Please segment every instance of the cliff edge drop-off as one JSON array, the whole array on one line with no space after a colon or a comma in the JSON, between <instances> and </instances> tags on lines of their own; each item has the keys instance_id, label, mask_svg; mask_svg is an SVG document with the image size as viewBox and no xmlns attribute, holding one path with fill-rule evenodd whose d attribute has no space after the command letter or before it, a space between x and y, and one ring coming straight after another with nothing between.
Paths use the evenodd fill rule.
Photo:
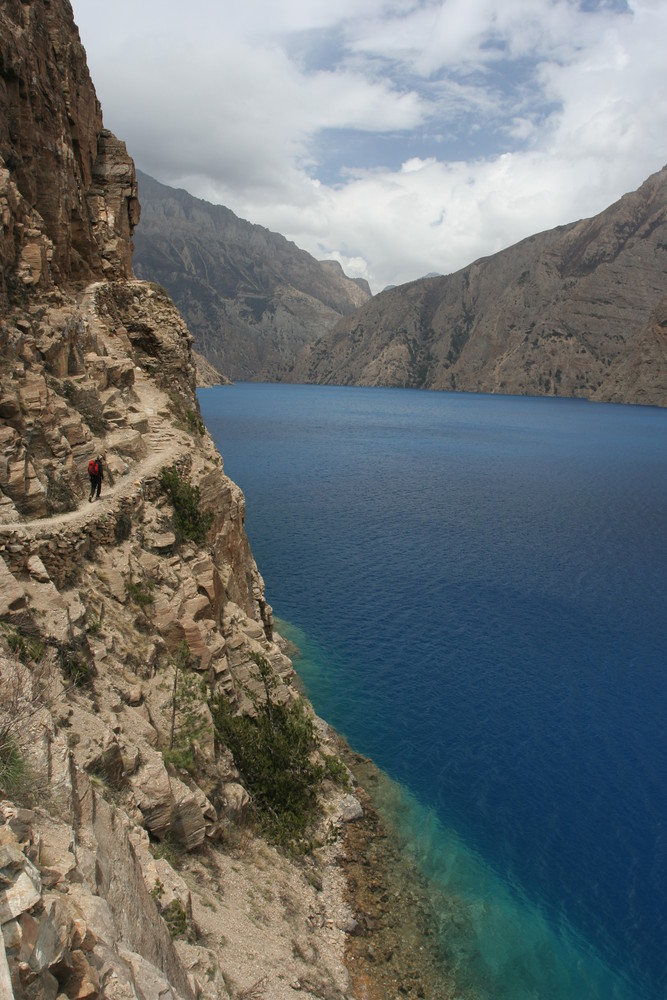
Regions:
<instances>
[{"instance_id":1,"label":"cliff edge drop-off","mask_svg":"<svg viewBox=\"0 0 667 1000\"><path fill-rule=\"evenodd\" d=\"M235 719L257 719L268 703L289 710L300 703L293 672L246 537L244 496L230 479L198 413L191 335L163 288L133 278L132 236L140 217L135 169L123 143L106 130L68 0L4 0L0 13L0 591L0 996L20 1000L269 998L383 996L383 989L346 968L354 962L348 944L372 933L345 881L346 824L366 822L353 779L337 754L338 740L305 702L296 720L306 734L317 793L303 830L282 850L263 835L254 800L213 716L215 704ZM100 455L105 469L101 497L89 502L88 459ZM400 975L390 963L383 974Z\"/></svg>"}]
</instances>

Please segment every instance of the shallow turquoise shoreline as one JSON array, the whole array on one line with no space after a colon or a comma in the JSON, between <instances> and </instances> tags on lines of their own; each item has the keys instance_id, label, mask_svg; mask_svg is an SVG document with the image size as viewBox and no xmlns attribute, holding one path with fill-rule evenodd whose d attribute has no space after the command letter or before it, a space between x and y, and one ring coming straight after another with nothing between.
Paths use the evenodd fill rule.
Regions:
<instances>
[{"instance_id":1,"label":"shallow turquoise shoreline","mask_svg":"<svg viewBox=\"0 0 667 1000\"><path fill-rule=\"evenodd\" d=\"M466 996L489 1000L634 1000L632 985L619 978L581 937L576 936L566 923L555 929L538 907L491 869L453 830L446 829L432 810L425 808L407 788L377 769L380 779L366 790L382 819L401 842L401 846L425 878L437 914L440 951L445 957L443 979L452 976ZM299 651L293 654L294 664L308 698L318 712L319 691L336 680L328 675L325 654L296 626L276 618L277 631Z\"/></svg>"}]
</instances>

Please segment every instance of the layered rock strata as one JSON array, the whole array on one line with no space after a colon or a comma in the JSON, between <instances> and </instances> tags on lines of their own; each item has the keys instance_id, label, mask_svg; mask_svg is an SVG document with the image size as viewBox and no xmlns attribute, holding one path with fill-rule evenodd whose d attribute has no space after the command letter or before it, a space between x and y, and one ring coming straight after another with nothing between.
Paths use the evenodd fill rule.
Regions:
<instances>
[{"instance_id":1,"label":"layered rock strata","mask_svg":"<svg viewBox=\"0 0 667 1000\"><path fill-rule=\"evenodd\" d=\"M496 393L570 396L664 405L667 386L664 331L655 323L648 338L644 330L667 288L667 167L596 217L536 235L448 276L423 279L381 293L315 343L306 346L285 380L301 382L390 386Z\"/></svg>"},{"instance_id":2,"label":"layered rock strata","mask_svg":"<svg viewBox=\"0 0 667 1000\"><path fill-rule=\"evenodd\" d=\"M28 290L47 291L64 282L89 281L95 277L118 278L132 276L132 234L139 217L136 175L124 144L103 127L102 112L90 79L84 52L67 2L5 0L0 11L0 181L0 261L2 268L0 307L21 301Z\"/></svg>"},{"instance_id":3,"label":"layered rock strata","mask_svg":"<svg viewBox=\"0 0 667 1000\"><path fill-rule=\"evenodd\" d=\"M331 329L341 317L351 314L372 296L366 282L348 278L337 261L319 261L280 235L241 219L224 206L214 205L160 183L139 172L142 224L137 233L134 266L138 276L161 283L172 295L195 338L196 348L219 370L234 379L272 379L292 363L301 347Z\"/></svg>"},{"instance_id":4,"label":"layered rock strata","mask_svg":"<svg viewBox=\"0 0 667 1000\"><path fill-rule=\"evenodd\" d=\"M139 215L133 166L121 144L105 129L67 0L8 1L0 11L0 265L0 865L0 994L10 1000L148 1000L191 1000L263 995L282 1000L301 990L341 1000L349 987L344 960L345 929L351 920L336 859L342 848L339 833L350 815L348 795L330 781L323 785L313 853L298 865L253 833L250 797L227 747L215 735L209 700L218 695L236 714L256 714L267 689L256 662L267 663L276 703L296 700L292 663L286 656L246 537L244 495L229 479L198 412L191 335L165 291L131 277L132 232ZM100 498L89 502L88 458L101 456L105 473ZM165 469L189 502L187 528L177 518L176 499L165 487ZM331 741L326 727L317 720L320 758ZM185 746L188 760L173 755Z\"/></svg>"},{"instance_id":5,"label":"layered rock strata","mask_svg":"<svg viewBox=\"0 0 667 1000\"><path fill-rule=\"evenodd\" d=\"M14 349L5 355L3 395L7 412L0 533L0 609L7 653L0 663L0 725L29 764L30 779L15 803L6 802L2 828L15 862L0 901L8 967L15 996L124 996L226 997L229 983L248 988L264 978L274 997L292 995L281 979L318 976L340 998L345 992L344 925L349 918L341 897L340 878L328 864L336 848L328 847L312 866L331 890L321 897L293 867L246 830L249 798L229 753L217 744L206 698L199 698L194 772L180 770L164 762L174 724L174 696L180 651L185 647L196 676L210 694L222 693L235 709L252 713L265 691L252 656L259 654L272 666L279 700L295 699L292 663L284 653L244 531L245 507L242 492L223 474L222 461L198 417L189 334L168 298L143 282L97 283L66 307L40 308L39 332L7 320ZM260 879L256 863L265 853L264 868L283 873L289 905L277 901L274 927L265 933L273 967L259 957L238 967L229 956L247 948L250 928L237 912L217 921L206 912L203 898L221 906L215 873L235 866L249 873L236 888L240 899ZM166 466L195 486L210 527L204 544L178 539L160 471ZM202 898L154 848L166 842L210 886ZM100 499L88 504L87 455L101 454L107 471ZM331 786L320 840L327 841L327 824L343 823L342 795ZM35 341L48 331L61 348L45 366ZM324 907L327 917L317 929L317 962L308 916ZM286 920L299 947L280 948ZM81 359L72 375L59 360L69 353ZM40 659L21 661L24 644L41 650ZM169 932L174 914L181 920L175 942ZM241 838L249 857L237 857ZM238 942L225 953L222 940Z\"/></svg>"}]
</instances>

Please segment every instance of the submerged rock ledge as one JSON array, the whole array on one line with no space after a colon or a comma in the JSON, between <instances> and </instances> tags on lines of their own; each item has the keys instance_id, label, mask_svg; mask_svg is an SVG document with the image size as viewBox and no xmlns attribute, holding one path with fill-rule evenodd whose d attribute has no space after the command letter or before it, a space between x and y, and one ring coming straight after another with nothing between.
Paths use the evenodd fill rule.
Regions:
<instances>
[{"instance_id":1,"label":"submerged rock ledge","mask_svg":"<svg viewBox=\"0 0 667 1000\"><path fill-rule=\"evenodd\" d=\"M355 791L364 814L346 827L343 863L346 883L344 897L354 917L344 948L352 995L370 1000L385 1000L390 997L427 998L431 1000L474 1000L473 995L458 985L448 970L448 959L441 935L442 916L451 909L451 903L429 886L401 836L377 804L376 792L388 780L372 761L351 750L340 737L336 737L337 751L350 768L357 783Z\"/></svg>"}]
</instances>

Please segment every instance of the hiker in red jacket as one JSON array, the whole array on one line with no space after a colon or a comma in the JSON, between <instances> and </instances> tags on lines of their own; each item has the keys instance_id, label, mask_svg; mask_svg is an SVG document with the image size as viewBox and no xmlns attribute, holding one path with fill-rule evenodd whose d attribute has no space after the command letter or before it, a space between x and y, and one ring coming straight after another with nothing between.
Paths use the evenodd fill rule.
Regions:
<instances>
[{"instance_id":1,"label":"hiker in red jacket","mask_svg":"<svg viewBox=\"0 0 667 1000\"><path fill-rule=\"evenodd\" d=\"M89 502L92 502L95 496L99 499L100 495L103 476L103 469L101 456L89 461L88 468L91 484Z\"/></svg>"}]
</instances>

